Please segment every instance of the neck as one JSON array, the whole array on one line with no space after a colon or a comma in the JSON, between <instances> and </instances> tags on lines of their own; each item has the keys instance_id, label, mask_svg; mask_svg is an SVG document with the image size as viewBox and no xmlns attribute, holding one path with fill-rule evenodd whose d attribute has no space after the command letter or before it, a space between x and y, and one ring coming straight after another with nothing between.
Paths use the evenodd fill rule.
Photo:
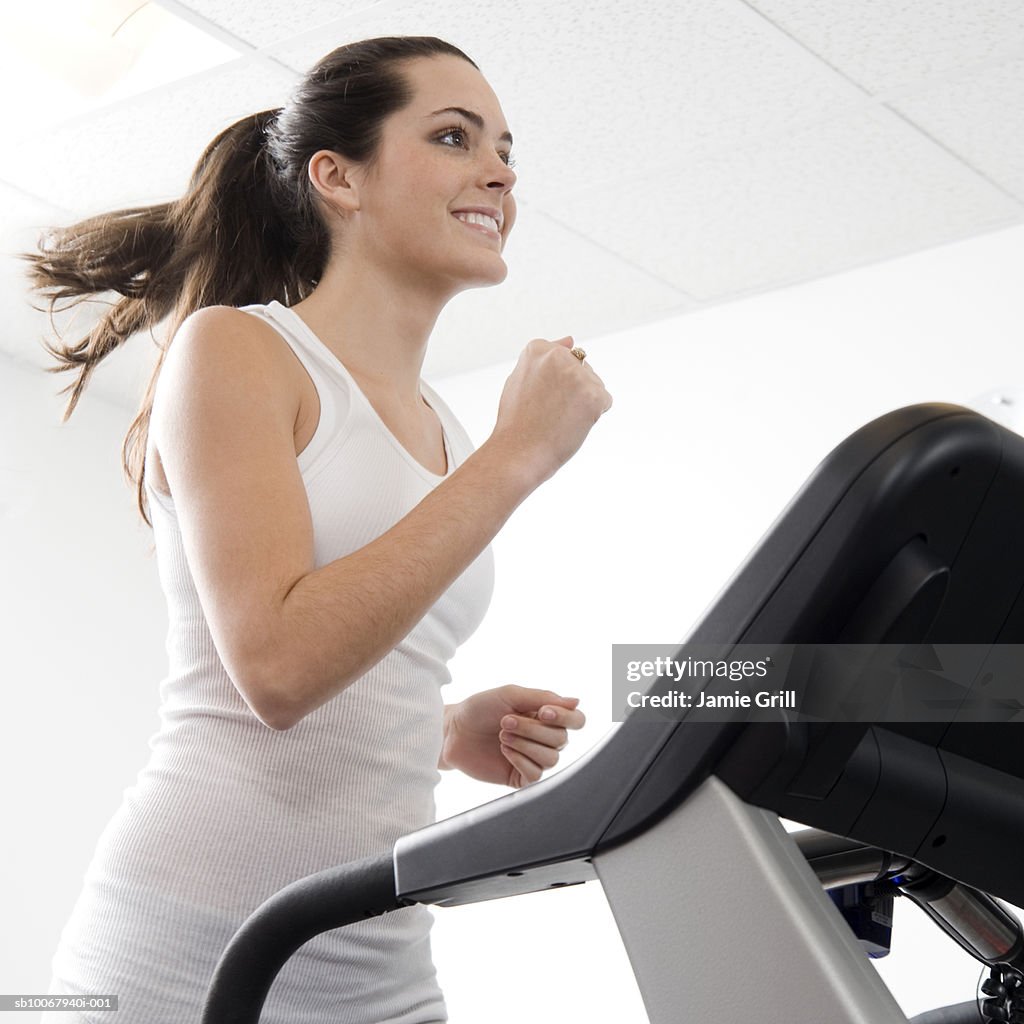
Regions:
<instances>
[{"instance_id":1,"label":"neck","mask_svg":"<svg viewBox=\"0 0 1024 1024\"><path fill-rule=\"evenodd\" d=\"M411 280L398 281L367 262L332 260L313 292L292 307L318 337L342 362L364 389L409 412L423 411L419 382L429 338L441 310L452 295L439 293L436 283Z\"/></svg>"}]
</instances>

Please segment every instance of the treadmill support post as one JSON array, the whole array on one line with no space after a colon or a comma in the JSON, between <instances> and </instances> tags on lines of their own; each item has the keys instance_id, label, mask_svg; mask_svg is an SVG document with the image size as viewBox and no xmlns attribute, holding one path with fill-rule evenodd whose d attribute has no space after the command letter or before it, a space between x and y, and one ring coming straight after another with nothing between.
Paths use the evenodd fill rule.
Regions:
<instances>
[{"instance_id":1,"label":"treadmill support post","mask_svg":"<svg viewBox=\"0 0 1024 1024\"><path fill-rule=\"evenodd\" d=\"M718 778L711 776L664 820L633 839L596 856L593 861L635 973L651 1024L684 1024L704 1020L749 1020L772 1024L906 1024L907 1019L776 814L745 804Z\"/></svg>"}]
</instances>

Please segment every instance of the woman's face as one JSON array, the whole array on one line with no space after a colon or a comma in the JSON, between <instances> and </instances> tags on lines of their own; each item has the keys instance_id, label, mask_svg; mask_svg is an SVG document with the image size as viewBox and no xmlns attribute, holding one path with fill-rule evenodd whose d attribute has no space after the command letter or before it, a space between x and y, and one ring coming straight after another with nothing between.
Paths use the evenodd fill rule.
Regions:
<instances>
[{"instance_id":1,"label":"woman's face","mask_svg":"<svg viewBox=\"0 0 1024 1024\"><path fill-rule=\"evenodd\" d=\"M512 141L497 98L479 71L462 58L446 55L409 60L401 68L414 94L408 104L385 120L376 157L369 167L357 170L358 208L344 228L356 232L361 252L413 282L435 284L450 294L471 286L501 283L508 271L501 253L515 218L515 203L511 191L517 177L509 165Z\"/></svg>"}]
</instances>

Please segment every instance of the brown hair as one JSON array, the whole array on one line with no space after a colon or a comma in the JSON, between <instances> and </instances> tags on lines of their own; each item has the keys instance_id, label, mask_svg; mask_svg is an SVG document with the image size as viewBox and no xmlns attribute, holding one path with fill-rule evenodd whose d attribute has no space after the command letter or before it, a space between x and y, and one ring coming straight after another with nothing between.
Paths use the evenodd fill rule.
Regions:
<instances>
[{"instance_id":1,"label":"brown hair","mask_svg":"<svg viewBox=\"0 0 1024 1024\"><path fill-rule=\"evenodd\" d=\"M145 456L156 384L170 341L189 314L208 305L238 306L275 300L289 306L308 295L318 282L330 255L330 235L307 171L309 159L320 149L329 149L358 162L372 162L385 118L411 101L411 92L398 64L408 59L447 54L475 63L457 47L434 37L377 37L339 47L318 61L298 85L285 106L246 116L218 133L199 158L184 196L172 202L110 211L49 232L40 239L38 252L19 254L30 262L29 285L48 299L50 317L94 295L109 291L120 295L86 335L72 345L41 343L60 365L47 367L52 374L79 368L78 379L59 393L72 392L61 421L68 421L95 367L131 336L171 318L142 403L122 446L122 463L127 479L136 484L139 513L151 527L145 490ZM57 301L72 300L58 311Z\"/></svg>"}]
</instances>

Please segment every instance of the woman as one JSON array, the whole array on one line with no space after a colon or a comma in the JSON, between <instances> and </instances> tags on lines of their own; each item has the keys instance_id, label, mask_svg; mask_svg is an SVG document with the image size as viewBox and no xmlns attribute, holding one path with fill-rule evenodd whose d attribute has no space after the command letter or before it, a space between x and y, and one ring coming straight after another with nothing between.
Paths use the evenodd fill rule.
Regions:
<instances>
[{"instance_id":1,"label":"woman","mask_svg":"<svg viewBox=\"0 0 1024 1024\"><path fill-rule=\"evenodd\" d=\"M388 849L398 837L432 822L438 769L458 768L477 779L517 787L537 779L584 720L574 697L507 685L446 707L440 694L451 655L479 624L491 594L493 566L489 543L519 503L572 456L612 399L570 338L530 341L503 389L493 434L477 450L441 398L419 376L430 332L445 302L464 288L501 283L507 271L501 253L515 216L509 132L495 95L467 55L436 38L400 37L365 41L336 49L312 68L285 107L244 118L219 135L200 158L186 195L176 203L115 213L66 228L32 264L33 283L56 299L112 290L123 296L81 344L51 351L81 370L65 418L96 363L128 336L167 317L173 328L124 451L143 517L152 512L160 577L169 605L169 674L161 686L161 728L151 741L152 756L103 834L54 959L51 993L118 994L117 1024L197 1024L214 967L235 930L261 902L297 877ZM318 937L302 947L276 978L261 1019L272 1024L410 1023L448 1019L429 951L430 911L417 905ZM78 1020L110 1022L109 1013L82 1012Z\"/></svg>"}]
</instances>

